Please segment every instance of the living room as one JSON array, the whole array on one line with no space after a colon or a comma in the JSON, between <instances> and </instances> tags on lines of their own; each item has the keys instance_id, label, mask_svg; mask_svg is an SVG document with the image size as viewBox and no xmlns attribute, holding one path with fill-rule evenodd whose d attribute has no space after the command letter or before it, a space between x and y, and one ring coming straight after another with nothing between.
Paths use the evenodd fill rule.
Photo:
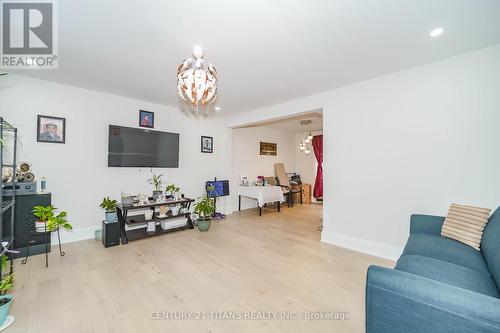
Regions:
<instances>
[{"instance_id":1,"label":"living room","mask_svg":"<svg viewBox=\"0 0 500 333\"><path fill-rule=\"evenodd\" d=\"M41 5L4 0L2 5L2 60L0 68L0 102L2 158L2 263L0 290L0 331L13 332L249 331L318 332L500 332L500 233L498 151L500 112L500 3L495 1L342 1L210 2L53 1L43 0ZM22 12L30 23L23 27ZM41 50L50 44L51 54Z\"/></svg>"}]
</instances>

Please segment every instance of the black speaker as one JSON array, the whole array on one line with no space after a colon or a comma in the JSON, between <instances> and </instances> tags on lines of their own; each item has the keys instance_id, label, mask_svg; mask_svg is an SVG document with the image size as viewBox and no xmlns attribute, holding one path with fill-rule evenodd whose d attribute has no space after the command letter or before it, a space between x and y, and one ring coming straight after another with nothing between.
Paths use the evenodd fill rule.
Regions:
<instances>
[{"instance_id":1,"label":"black speaker","mask_svg":"<svg viewBox=\"0 0 500 333\"><path fill-rule=\"evenodd\" d=\"M106 223L106 221L102 221L102 242L105 248L118 245L120 244L120 224L117 222Z\"/></svg>"},{"instance_id":2,"label":"black speaker","mask_svg":"<svg viewBox=\"0 0 500 333\"><path fill-rule=\"evenodd\" d=\"M51 193L43 194L24 195L16 196L16 202L14 212L14 249L22 252L13 256L16 258L26 256L28 244L31 242L30 251L30 255L45 253L45 244L49 243L48 249L50 253L50 232L47 236L45 233L36 233L34 225L36 218L32 213L33 207L38 205L47 206L51 204ZM4 213L3 220L3 235L10 235L10 221L11 211L10 209ZM4 200L10 200L10 197L4 197Z\"/></svg>"}]
</instances>

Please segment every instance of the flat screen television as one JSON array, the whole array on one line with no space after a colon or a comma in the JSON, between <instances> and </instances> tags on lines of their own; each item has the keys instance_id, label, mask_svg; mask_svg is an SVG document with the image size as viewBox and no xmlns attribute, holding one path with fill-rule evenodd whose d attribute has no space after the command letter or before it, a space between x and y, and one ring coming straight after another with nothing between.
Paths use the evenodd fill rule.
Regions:
<instances>
[{"instance_id":1,"label":"flat screen television","mask_svg":"<svg viewBox=\"0 0 500 333\"><path fill-rule=\"evenodd\" d=\"M227 180L222 180L220 181L208 181L206 182L206 186L207 196L211 198L224 196L228 196L229 194L229 181Z\"/></svg>"},{"instance_id":2,"label":"flat screen television","mask_svg":"<svg viewBox=\"0 0 500 333\"><path fill-rule=\"evenodd\" d=\"M113 125L109 125L108 156L108 167L148 167L171 168L177 168L179 164L179 134L175 133L163 132L146 129L133 128Z\"/></svg>"}]
</instances>

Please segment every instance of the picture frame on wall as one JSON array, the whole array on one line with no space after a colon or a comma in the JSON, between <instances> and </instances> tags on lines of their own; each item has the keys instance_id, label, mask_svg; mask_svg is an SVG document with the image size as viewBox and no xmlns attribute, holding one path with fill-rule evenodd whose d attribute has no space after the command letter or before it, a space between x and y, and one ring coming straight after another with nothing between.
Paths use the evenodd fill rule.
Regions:
<instances>
[{"instance_id":1,"label":"picture frame on wall","mask_svg":"<svg viewBox=\"0 0 500 333\"><path fill-rule=\"evenodd\" d=\"M277 156L277 143L261 142L260 143L260 155L273 156Z\"/></svg>"},{"instance_id":2,"label":"picture frame on wall","mask_svg":"<svg viewBox=\"0 0 500 333\"><path fill-rule=\"evenodd\" d=\"M150 128L154 128L154 112L144 110L140 110L139 115L139 126L142 127Z\"/></svg>"},{"instance_id":3,"label":"picture frame on wall","mask_svg":"<svg viewBox=\"0 0 500 333\"><path fill-rule=\"evenodd\" d=\"M204 153L213 153L213 137L203 136L201 136L201 152Z\"/></svg>"},{"instance_id":4,"label":"picture frame on wall","mask_svg":"<svg viewBox=\"0 0 500 333\"><path fill-rule=\"evenodd\" d=\"M65 118L51 116L39 115L37 117L37 142L58 143L65 144L66 122Z\"/></svg>"}]
</instances>

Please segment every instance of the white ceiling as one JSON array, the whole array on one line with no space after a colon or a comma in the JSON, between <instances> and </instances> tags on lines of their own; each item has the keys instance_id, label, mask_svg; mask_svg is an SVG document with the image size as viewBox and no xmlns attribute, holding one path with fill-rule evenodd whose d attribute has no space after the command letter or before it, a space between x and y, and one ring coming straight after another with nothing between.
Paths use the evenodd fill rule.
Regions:
<instances>
[{"instance_id":1,"label":"white ceiling","mask_svg":"<svg viewBox=\"0 0 500 333\"><path fill-rule=\"evenodd\" d=\"M492 45L500 42L500 0L291 0L203 1L185 0L181 1L65 0L59 2L59 25L60 69L49 71L36 70L17 72L20 74L173 106L179 106L176 94L176 65L189 55L194 44L202 44L206 50L206 58L218 69L220 82L220 98L218 103L225 115L246 111L327 90ZM431 29L438 26L444 27L445 32L441 37L433 39L428 36Z\"/></svg>"}]
</instances>

